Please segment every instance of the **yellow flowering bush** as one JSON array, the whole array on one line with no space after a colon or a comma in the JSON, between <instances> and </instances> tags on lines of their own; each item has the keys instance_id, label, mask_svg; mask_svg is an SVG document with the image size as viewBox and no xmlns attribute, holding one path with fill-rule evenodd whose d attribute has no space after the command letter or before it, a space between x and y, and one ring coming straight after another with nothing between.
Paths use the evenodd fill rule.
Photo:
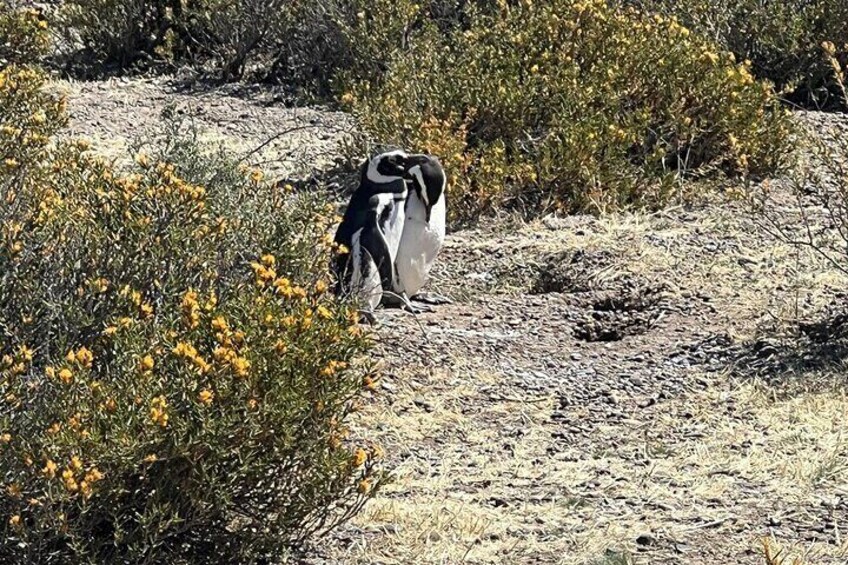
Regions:
<instances>
[{"instance_id":1,"label":"yellow flowering bush","mask_svg":"<svg viewBox=\"0 0 848 565\"><path fill-rule=\"evenodd\" d=\"M354 515L383 482L375 446L349 444L346 423L370 371L364 356L369 340L359 332L353 307L327 292L326 268L333 247L325 242L333 211L313 197L288 194L246 170L225 152L197 145L191 131L175 123L149 145L132 170L119 172L88 151L85 142L44 141L11 156L16 166L0 167L0 534L0 563L80 563L247 562L275 556ZM4 85L0 90L2 126L16 128L18 139L52 133L64 120L60 103L41 92L37 71L11 65L3 69Z\"/></svg>"},{"instance_id":2,"label":"yellow flowering bush","mask_svg":"<svg viewBox=\"0 0 848 565\"><path fill-rule=\"evenodd\" d=\"M13 10L5 1L0 7L0 37L5 38L4 44L0 44L0 68L10 64L26 64L35 62L46 54L50 44L47 32L48 28L47 21L41 17L37 11L32 9L22 10Z\"/></svg>"},{"instance_id":3,"label":"yellow flowering bush","mask_svg":"<svg viewBox=\"0 0 848 565\"><path fill-rule=\"evenodd\" d=\"M684 178L720 168L732 173L761 174L779 166L790 126L786 114L777 105L771 86L754 80L747 62L740 62L674 20L598 0L554 0L550 2L502 3L499 13L476 15L467 27L447 36L432 25L417 34L414 48L394 62L382 82L355 80L341 99L379 141L439 154L451 174L451 209L462 218L506 203L535 212L547 209L605 208L629 204L656 205L685 195Z\"/></svg>"},{"instance_id":4,"label":"yellow flowering bush","mask_svg":"<svg viewBox=\"0 0 848 565\"><path fill-rule=\"evenodd\" d=\"M717 40L722 46L735 54L739 60L752 60L752 71L757 77L769 79L795 103L816 109L823 107L845 108L838 85L833 79L829 66L822 56L821 45L825 40L835 46L835 55L842 65L848 63L848 4L843 0L787 0L777 1L747 0L692 0L685 2L674 0L640 0L647 8L674 16L695 30Z\"/></svg>"}]
</instances>

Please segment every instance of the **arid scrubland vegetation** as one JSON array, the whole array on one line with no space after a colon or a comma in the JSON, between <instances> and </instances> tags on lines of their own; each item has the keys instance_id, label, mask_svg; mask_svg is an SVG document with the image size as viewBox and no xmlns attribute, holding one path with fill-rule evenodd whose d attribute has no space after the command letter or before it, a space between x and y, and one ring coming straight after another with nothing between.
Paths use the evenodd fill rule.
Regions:
<instances>
[{"instance_id":1,"label":"arid scrubland vegetation","mask_svg":"<svg viewBox=\"0 0 848 565\"><path fill-rule=\"evenodd\" d=\"M3 1L0 11L0 557L4 563L88 563L467 562L836 564L848 561L848 548L840 533L848 521L845 384L848 181L845 65L848 61L848 6L844 1L498 0L70 0L45 4ZM432 283L456 302L415 318L389 311L374 330L357 325L356 306L329 293L338 194L352 174L345 166L379 144L438 154L450 174L448 209L454 227ZM324 152L294 178L274 178L259 166L276 138L310 129L296 143ZM267 137L234 126L262 118L272 125ZM309 124L289 127L285 117L309 104ZM107 149L112 140L132 149L120 159ZM96 134L94 144L67 131Z\"/></svg>"}]
</instances>

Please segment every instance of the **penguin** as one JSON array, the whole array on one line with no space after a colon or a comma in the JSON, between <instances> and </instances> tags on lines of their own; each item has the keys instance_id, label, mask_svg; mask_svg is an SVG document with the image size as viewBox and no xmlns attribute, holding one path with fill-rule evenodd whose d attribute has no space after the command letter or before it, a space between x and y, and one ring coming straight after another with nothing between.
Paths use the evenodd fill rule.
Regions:
<instances>
[{"instance_id":1,"label":"penguin","mask_svg":"<svg viewBox=\"0 0 848 565\"><path fill-rule=\"evenodd\" d=\"M383 300L385 291L391 293L397 285L395 262L405 224L405 202L408 195L409 169L421 162L420 158L412 160L404 151L391 151L380 154L363 164L359 186L353 194L334 238L335 243L346 246L349 252L338 255L333 266L338 280L337 294L354 294L373 311ZM364 313L369 320L373 321L373 317Z\"/></svg>"},{"instance_id":2,"label":"penguin","mask_svg":"<svg viewBox=\"0 0 848 565\"><path fill-rule=\"evenodd\" d=\"M447 181L445 172L437 157L426 155L411 155L408 160L413 163L409 171L411 188L405 202L405 219L402 234L395 261L395 268L397 273L395 291L408 308L417 313L429 309L425 307L413 308L408 299L431 304L442 304L451 302L446 298L433 293L420 293L421 288L427 283L430 271L444 242L446 231L446 207L445 194Z\"/></svg>"}]
</instances>

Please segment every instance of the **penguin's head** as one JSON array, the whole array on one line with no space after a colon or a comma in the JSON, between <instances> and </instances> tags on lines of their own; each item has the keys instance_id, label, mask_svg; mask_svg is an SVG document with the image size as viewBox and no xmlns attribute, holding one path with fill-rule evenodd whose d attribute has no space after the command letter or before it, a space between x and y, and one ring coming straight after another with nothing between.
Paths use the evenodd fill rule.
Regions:
<instances>
[{"instance_id":1,"label":"penguin's head","mask_svg":"<svg viewBox=\"0 0 848 565\"><path fill-rule=\"evenodd\" d=\"M415 190L418 196L425 205L427 222L429 222L432 208L443 195L447 182L445 171L437 157L425 154L409 155L408 160L411 164L409 172Z\"/></svg>"},{"instance_id":2,"label":"penguin's head","mask_svg":"<svg viewBox=\"0 0 848 565\"><path fill-rule=\"evenodd\" d=\"M370 159L365 165L363 172L365 176L369 181L380 184L394 182L400 179L409 179L410 157L406 152L399 150L395 150L379 154Z\"/></svg>"}]
</instances>

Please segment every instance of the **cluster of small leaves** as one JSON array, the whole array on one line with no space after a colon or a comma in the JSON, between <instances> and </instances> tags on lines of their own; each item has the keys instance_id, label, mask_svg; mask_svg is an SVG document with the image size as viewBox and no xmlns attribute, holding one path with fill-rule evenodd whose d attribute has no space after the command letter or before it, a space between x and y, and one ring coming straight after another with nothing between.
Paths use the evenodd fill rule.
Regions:
<instances>
[{"instance_id":1,"label":"cluster of small leaves","mask_svg":"<svg viewBox=\"0 0 848 565\"><path fill-rule=\"evenodd\" d=\"M46 54L50 44L47 32L47 21L41 17L37 11L32 9L22 10L14 10L5 2L0 5L0 37L2 41L0 45L0 67L4 67L10 64L28 64L36 62Z\"/></svg>"},{"instance_id":2,"label":"cluster of small leaves","mask_svg":"<svg viewBox=\"0 0 848 565\"><path fill-rule=\"evenodd\" d=\"M467 22L468 14L481 9L491 9L497 5L496 0L473 0L466 2L451 0L429 0L422 2L379 0L249 0L241 2L214 0L152 2L148 0L73 0L64 3L59 12L59 29L69 47L82 49L75 55L90 66L107 66L129 67L143 60L154 60L213 71L226 80L236 80L248 75L255 78L282 82L296 89L303 95L325 97L331 94L343 77L377 78L386 70L397 55L409 46L409 39L422 27L432 22L447 33Z\"/></svg>"},{"instance_id":3,"label":"cluster of small leaves","mask_svg":"<svg viewBox=\"0 0 848 565\"><path fill-rule=\"evenodd\" d=\"M433 25L417 34L414 47L393 63L383 82L357 81L341 98L378 140L440 155L453 175L451 191L453 213L469 216L510 202L537 213L547 209L605 208L631 204L658 205L685 194L685 177L720 168L732 173L761 174L779 166L789 131L788 117L777 106L771 86L753 79L749 62L738 62L676 21L599 0L558 0L542 3L522 2L503 6L498 14L477 16L468 29L446 36Z\"/></svg>"},{"instance_id":4,"label":"cluster of small leaves","mask_svg":"<svg viewBox=\"0 0 848 565\"><path fill-rule=\"evenodd\" d=\"M75 50L74 57L94 67L114 66L126 68L143 59L150 59L165 42L173 19L173 8L181 6L181 0L154 1L148 0L77 0L62 3L56 17L56 26L66 45Z\"/></svg>"},{"instance_id":5,"label":"cluster of small leaves","mask_svg":"<svg viewBox=\"0 0 848 565\"><path fill-rule=\"evenodd\" d=\"M276 554L355 514L383 481L377 446L350 449L345 424L364 388L373 385L364 356L369 339L360 333L352 306L329 294L326 266L336 250L329 233L333 212L312 197L295 195L264 180L260 171L245 169L226 153L199 146L190 130L175 124L146 152L137 154L133 171L120 172L91 154L85 142L38 142L34 151L10 154L0 166L0 484L0 560L4 563L77 562L238 562ZM61 103L44 94L36 70L11 65L1 71L0 116L18 140L49 135L62 124Z\"/></svg>"},{"instance_id":6,"label":"cluster of small leaves","mask_svg":"<svg viewBox=\"0 0 848 565\"><path fill-rule=\"evenodd\" d=\"M637 4L674 16L697 32L712 38L739 58L752 60L752 71L756 77L770 80L794 102L809 107L844 107L828 65L822 56L820 45L827 40L837 47L837 56L842 65L848 62L848 4L843 0L795 0L785 1L739 0L696 0L685 2L674 0L639 0Z\"/></svg>"}]
</instances>

